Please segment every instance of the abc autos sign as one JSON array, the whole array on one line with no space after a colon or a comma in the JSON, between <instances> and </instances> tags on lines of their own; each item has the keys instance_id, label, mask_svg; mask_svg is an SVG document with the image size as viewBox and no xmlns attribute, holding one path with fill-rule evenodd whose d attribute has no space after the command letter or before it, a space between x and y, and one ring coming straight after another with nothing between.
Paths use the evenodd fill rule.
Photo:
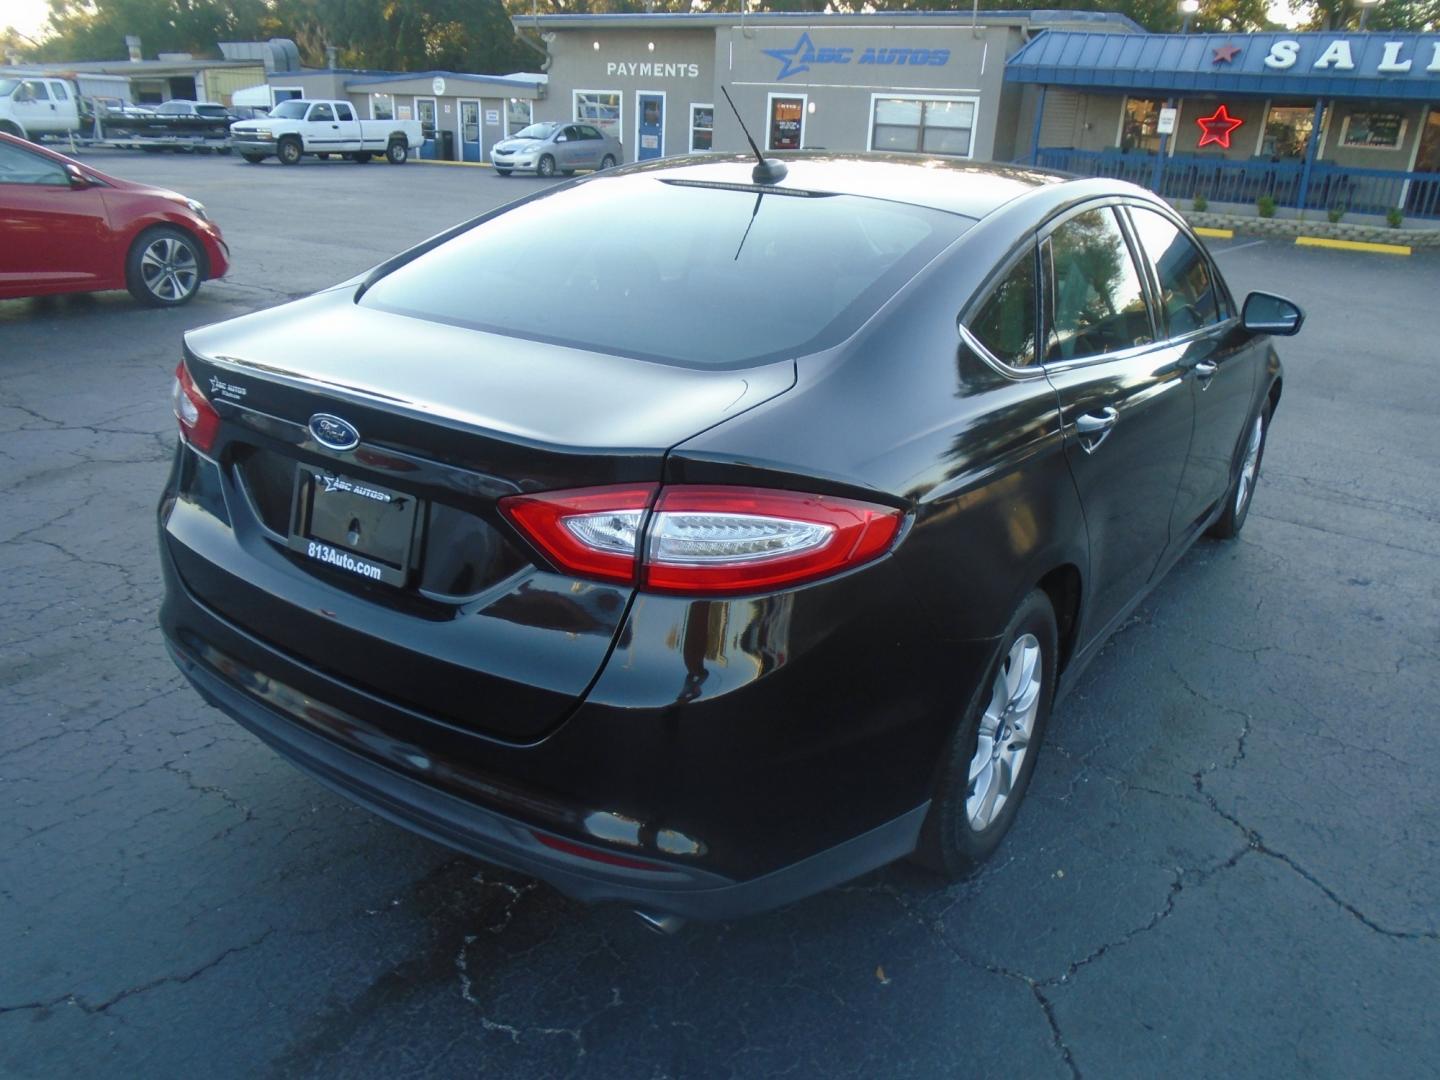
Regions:
<instances>
[{"instance_id":1,"label":"abc autos sign","mask_svg":"<svg viewBox=\"0 0 1440 1080\"><path fill-rule=\"evenodd\" d=\"M807 32L802 34L794 45L786 49L765 49L764 53L780 62L781 66L777 76L777 82L811 71L815 67L841 65L884 65L945 66L949 62L951 54L949 49L885 47L815 46Z\"/></svg>"}]
</instances>

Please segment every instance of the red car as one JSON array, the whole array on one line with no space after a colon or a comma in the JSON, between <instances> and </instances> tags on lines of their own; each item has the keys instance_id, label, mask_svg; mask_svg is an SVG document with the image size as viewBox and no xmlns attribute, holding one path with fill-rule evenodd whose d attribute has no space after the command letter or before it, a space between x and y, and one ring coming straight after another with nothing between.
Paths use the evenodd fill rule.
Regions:
<instances>
[{"instance_id":1,"label":"red car","mask_svg":"<svg viewBox=\"0 0 1440 1080\"><path fill-rule=\"evenodd\" d=\"M174 192L112 177L70 158L0 132L0 299L127 288L141 302L156 306L174 306L192 299L203 280L224 276L230 255L219 231L199 202Z\"/></svg>"}]
</instances>

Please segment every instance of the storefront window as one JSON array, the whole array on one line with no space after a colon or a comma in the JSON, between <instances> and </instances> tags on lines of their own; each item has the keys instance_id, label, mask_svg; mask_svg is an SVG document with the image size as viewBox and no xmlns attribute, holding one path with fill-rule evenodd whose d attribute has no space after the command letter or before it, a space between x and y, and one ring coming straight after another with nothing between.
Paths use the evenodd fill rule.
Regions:
<instances>
[{"instance_id":1,"label":"storefront window","mask_svg":"<svg viewBox=\"0 0 1440 1080\"><path fill-rule=\"evenodd\" d=\"M1272 105L1267 114L1262 151L1262 156L1283 159L1302 159L1306 156L1307 144L1314 127L1314 105Z\"/></svg>"},{"instance_id":2,"label":"storefront window","mask_svg":"<svg viewBox=\"0 0 1440 1080\"><path fill-rule=\"evenodd\" d=\"M805 96L771 96L767 150L795 150L801 148L803 140L803 129L806 100Z\"/></svg>"},{"instance_id":3,"label":"storefront window","mask_svg":"<svg viewBox=\"0 0 1440 1080\"><path fill-rule=\"evenodd\" d=\"M507 101L506 108L506 122L505 131L507 137L530 125L533 121L533 106L531 100L512 98Z\"/></svg>"},{"instance_id":4,"label":"storefront window","mask_svg":"<svg viewBox=\"0 0 1440 1080\"><path fill-rule=\"evenodd\" d=\"M874 98L872 112L871 149L965 157L971 156L975 109L974 100L946 98Z\"/></svg>"},{"instance_id":5,"label":"storefront window","mask_svg":"<svg viewBox=\"0 0 1440 1080\"><path fill-rule=\"evenodd\" d=\"M714 106L707 104L690 104L690 153L707 152L712 150L714 118Z\"/></svg>"},{"instance_id":6,"label":"storefront window","mask_svg":"<svg viewBox=\"0 0 1440 1080\"><path fill-rule=\"evenodd\" d=\"M604 92L577 90L574 94L574 120L592 122L607 135L623 141L621 114L621 94L617 92Z\"/></svg>"},{"instance_id":7,"label":"storefront window","mask_svg":"<svg viewBox=\"0 0 1440 1080\"><path fill-rule=\"evenodd\" d=\"M1121 150L1127 152L1158 152L1160 145L1160 136L1158 130L1160 112L1163 102L1158 99L1126 98L1121 138Z\"/></svg>"},{"instance_id":8,"label":"storefront window","mask_svg":"<svg viewBox=\"0 0 1440 1080\"><path fill-rule=\"evenodd\" d=\"M393 100L390 94L370 94L370 113L372 119L381 120L389 120L394 119Z\"/></svg>"},{"instance_id":9,"label":"storefront window","mask_svg":"<svg viewBox=\"0 0 1440 1080\"><path fill-rule=\"evenodd\" d=\"M1341 145L1351 148L1397 150L1403 145L1407 128L1407 120L1401 113L1387 111L1358 111L1347 114L1342 131Z\"/></svg>"}]
</instances>

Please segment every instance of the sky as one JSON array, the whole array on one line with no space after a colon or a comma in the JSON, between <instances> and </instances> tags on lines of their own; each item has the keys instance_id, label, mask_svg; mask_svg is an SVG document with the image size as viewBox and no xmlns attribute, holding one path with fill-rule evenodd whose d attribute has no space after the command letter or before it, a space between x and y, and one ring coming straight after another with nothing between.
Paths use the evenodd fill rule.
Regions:
<instances>
[{"instance_id":1,"label":"sky","mask_svg":"<svg viewBox=\"0 0 1440 1080\"><path fill-rule=\"evenodd\" d=\"M0 0L0 29L9 24L21 33L33 38L38 38L48 17L48 0ZM1288 0L1278 0L1269 6L1269 14L1272 19L1282 24L1293 25L1295 21Z\"/></svg>"}]
</instances>

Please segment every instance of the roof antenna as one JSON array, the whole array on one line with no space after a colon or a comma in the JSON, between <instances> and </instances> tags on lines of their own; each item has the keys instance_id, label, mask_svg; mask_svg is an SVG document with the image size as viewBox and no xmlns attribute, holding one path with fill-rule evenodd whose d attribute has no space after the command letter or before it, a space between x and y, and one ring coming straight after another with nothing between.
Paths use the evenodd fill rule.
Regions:
<instances>
[{"instance_id":1,"label":"roof antenna","mask_svg":"<svg viewBox=\"0 0 1440 1080\"><path fill-rule=\"evenodd\" d=\"M764 158L744 123L726 88L722 85L721 90L735 115L749 144L757 159L758 163L752 171L752 182L759 184L774 184L784 179L788 172L787 166L779 160Z\"/></svg>"}]
</instances>

